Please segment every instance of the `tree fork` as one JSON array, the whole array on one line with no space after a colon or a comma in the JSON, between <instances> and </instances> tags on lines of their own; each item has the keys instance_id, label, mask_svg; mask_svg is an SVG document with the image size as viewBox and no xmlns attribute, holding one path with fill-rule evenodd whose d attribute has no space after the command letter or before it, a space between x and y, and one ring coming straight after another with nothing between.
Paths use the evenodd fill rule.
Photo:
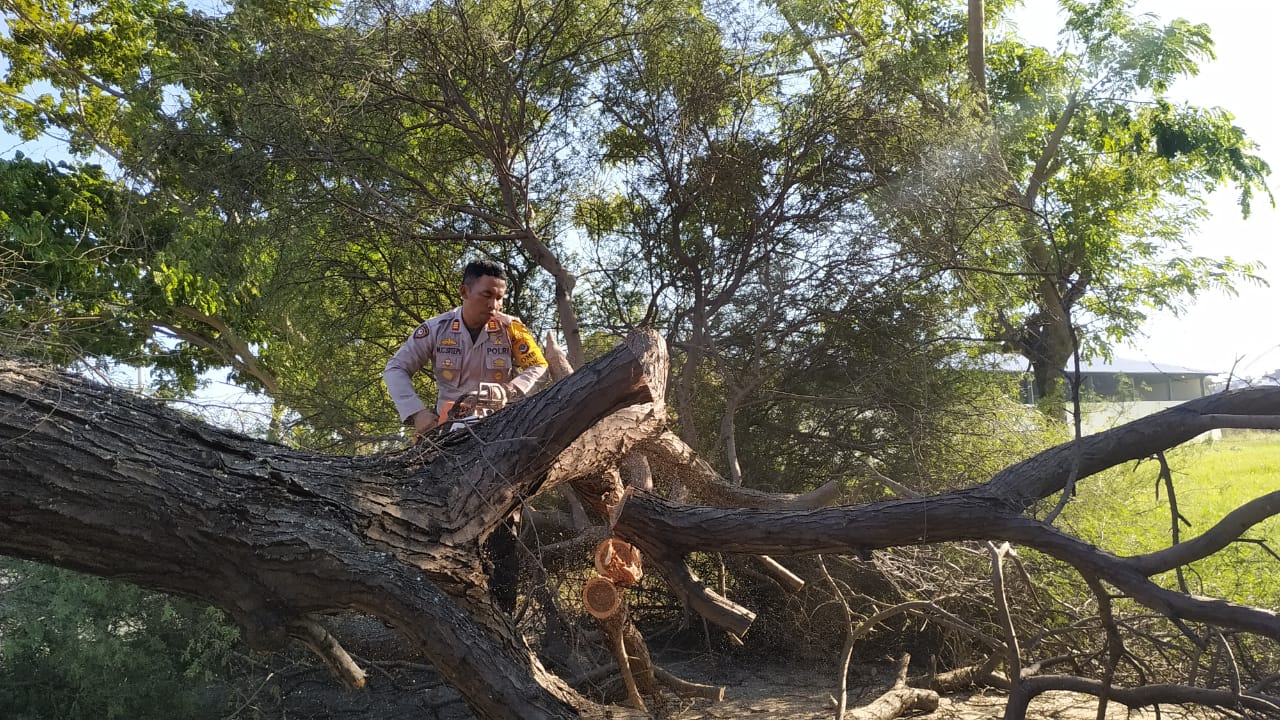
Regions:
<instances>
[{"instance_id":1,"label":"tree fork","mask_svg":"<svg viewBox=\"0 0 1280 720\"><path fill-rule=\"evenodd\" d=\"M603 712L543 668L489 603L478 549L491 530L520 503L540 490L556 457L588 428L619 409L652 400L639 357L666 355L655 336L641 334L625 346L585 366L573 377L435 445L372 457L324 457L218 430L145 399L21 363L0 363L0 553L41 561L207 601L227 611L254 648L279 648L308 614L348 609L372 614L391 622L414 641L481 717L572 717Z\"/></svg>"},{"instance_id":2,"label":"tree fork","mask_svg":"<svg viewBox=\"0 0 1280 720\"><path fill-rule=\"evenodd\" d=\"M554 484L551 470L564 451L607 418L653 401L635 352L620 348L546 390L432 446L378 456L352 458L319 456L217 430L148 401L18 362L0 364L0 551L209 601L227 610L256 647L277 647L288 640L290 625L309 614L352 608L394 624L430 658L482 717L569 717L603 712L542 668L489 603L478 548L491 529L527 498ZM677 575L684 555L695 550L762 555L829 552L958 540L1003 540L1038 549L1073 565L1175 621L1203 621L1280 640L1280 620L1275 613L1166 590L1149 581L1154 571L1214 552L1253 524L1280 511L1275 493L1248 504L1203 535L1162 553L1127 558L1110 555L1023 513L1037 501L1061 491L1068 481L1182 442L1218 423L1269 426L1280 413L1280 388L1255 388L1204 398L1044 453L1006 469L981 486L939 495L800 512L680 506L634 490L616 515L615 534L642 549L654 565ZM1028 678L1030 695L1059 679ZM1111 700L1129 704L1128 690L1107 688ZM581 476L566 469L554 482Z\"/></svg>"}]
</instances>

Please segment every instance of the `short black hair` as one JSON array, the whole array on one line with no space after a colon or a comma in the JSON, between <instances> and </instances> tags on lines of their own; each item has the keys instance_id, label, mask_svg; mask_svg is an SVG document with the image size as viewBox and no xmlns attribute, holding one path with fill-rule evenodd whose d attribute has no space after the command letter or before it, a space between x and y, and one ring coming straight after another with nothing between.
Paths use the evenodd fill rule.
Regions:
<instances>
[{"instance_id":1,"label":"short black hair","mask_svg":"<svg viewBox=\"0 0 1280 720\"><path fill-rule=\"evenodd\" d=\"M493 262L479 260L469 262L465 267L463 273L462 283L468 286L472 285L475 281L484 276L491 276L506 282L507 278L505 269Z\"/></svg>"}]
</instances>

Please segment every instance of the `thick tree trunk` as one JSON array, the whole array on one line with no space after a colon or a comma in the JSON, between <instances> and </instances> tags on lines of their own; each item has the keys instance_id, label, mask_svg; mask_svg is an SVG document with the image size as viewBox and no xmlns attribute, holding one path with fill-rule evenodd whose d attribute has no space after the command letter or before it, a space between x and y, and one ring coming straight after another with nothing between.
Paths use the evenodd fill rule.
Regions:
<instances>
[{"instance_id":1,"label":"thick tree trunk","mask_svg":"<svg viewBox=\"0 0 1280 720\"><path fill-rule=\"evenodd\" d=\"M1033 391L1037 405L1048 416L1057 420L1063 420L1070 395L1067 378L1064 374L1076 349L1076 341L1072 329L1070 316L1066 310L1058 307L1051 310L1043 310L1027 321L1022 330L1021 340L1018 350L1031 362L1033 378ZM1055 304L1062 305L1053 282L1045 281L1037 294L1041 308L1048 308Z\"/></svg>"},{"instance_id":2,"label":"thick tree trunk","mask_svg":"<svg viewBox=\"0 0 1280 720\"><path fill-rule=\"evenodd\" d=\"M624 497L620 509L604 493L621 493L614 462L640 447L662 472L677 469L707 488L718 480L678 439L661 432L666 355L659 340L647 333L538 394L436 444L372 457L332 457L300 452L218 430L145 399L18 363L0 363L0 553L42 561L205 600L227 610L253 646L273 648L295 635L320 648L310 614L348 608L383 618L398 627L465 697L478 716L489 718L598 716L604 712L545 670L489 601L479 548L489 533L523 501L558 483L573 482L597 493L598 511L617 510L614 535L632 542L693 609L737 636L747 632L755 613L709 591L688 571L683 558L695 550L763 555L839 552L956 540L1003 540L1033 547L1074 566L1176 622L1197 620L1280 640L1280 619L1275 613L1163 589L1149 578L1222 549L1250 527L1280 512L1280 491L1249 502L1194 539L1146 556L1112 556L1026 514L1036 503L1107 467L1151 455L1216 427L1280 428L1280 388L1259 388L1203 398L1108 432L1059 446L1000 472L983 485L946 494L838 508L818 507L830 491L780 500L754 496L738 488L716 497L767 509L680 506L637 490Z\"/></svg>"},{"instance_id":3,"label":"thick tree trunk","mask_svg":"<svg viewBox=\"0 0 1280 720\"><path fill-rule=\"evenodd\" d=\"M478 548L499 521L540 490L555 459L592 425L621 408L653 399L635 353L623 346L547 390L438 445L373 457L330 457L300 452L218 430L141 398L90 385L73 377L6 362L0 371L0 553L42 561L204 600L228 611L253 646L272 649L287 641L291 624L311 613L350 608L388 619L417 644L482 717L570 717L599 710L543 669L489 602Z\"/></svg>"}]
</instances>

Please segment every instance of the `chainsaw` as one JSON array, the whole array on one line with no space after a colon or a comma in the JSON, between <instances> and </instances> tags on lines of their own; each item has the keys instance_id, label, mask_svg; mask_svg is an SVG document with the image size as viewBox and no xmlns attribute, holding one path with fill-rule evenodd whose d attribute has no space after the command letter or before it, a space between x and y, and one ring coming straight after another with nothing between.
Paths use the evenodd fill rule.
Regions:
<instances>
[{"instance_id":1,"label":"chainsaw","mask_svg":"<svg viewBox=\"0 0 1280 720\"><path fill-rule=\"evenodd\" d=\"M497 383L480 383L478 390L466 393L450 406L447 413L447 419L451 431L488 416L507 405L507 394L505 388Z\"/></svg>"}]
</instances>

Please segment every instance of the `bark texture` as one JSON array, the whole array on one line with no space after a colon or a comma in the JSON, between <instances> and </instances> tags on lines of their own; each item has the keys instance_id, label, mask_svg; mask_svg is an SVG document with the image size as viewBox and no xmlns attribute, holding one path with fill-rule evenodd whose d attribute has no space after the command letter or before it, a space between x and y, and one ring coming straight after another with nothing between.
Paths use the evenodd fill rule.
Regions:
<instances>
[{"instance_id":1,"label":"bark texture","mask_svg":"<svg viewBox=\"0 0 1280 720\"><path fill-rule=\"evenodd\" d=\"M388 620L420 647L481 717L570 717L603 712L545 671L489 602L479 547L498 522L542 488L557 457L595 423L620 409L653 400L639 361L655 338L648 336L621 348L581 369L572 378L502 412L474 428L407 451L370 457L332 457L300 452L213 428L149 401L62 374L7 361L0 372L0 553L41 561L204 600L228 611L253 647L276 648L305 628L309 613L356 609Z\"/></svg>"},{"instance_id":2,"label":"bark texture","mask_svg":"<svg viewBox=\"0 0 1280 720\"><path fill-rule=\"evenodd\" d=\"M645 333L531 397L462 432L410 450L368 457L320 456L224 432L147 400L23 363L0 361L0 553L42 561L204 600L225 609L257 648L275 648L296 636L357 683L358 671L310 620L317 613L352 609L393 623L458 689L478 716L491 719L625 715L632 711L592 704L544 669L489 600L479 547L493 529L526 500L558 484L573 484L597 513L614 516L613 534L635 545L692 608L737 637L748 631L755 613L707 589L689 571L684 558L694 551L768 555L840 552L957 540L994 540L1026 545L1058 558L1176 622L1193 620L1280 640L1280 615L1164 589L1150 577L1217 551L1255 524L1280 512L1280 491L1249 502L1195 539L1149 555L1117 558L1034 517L1036 503L1103 469L1169 448L1214 427L1275 427L1280 413L1280 388L1249 389L1205 398L1049 451L1004 470L982 485L950 493L849 507L820 507L836 494L829 488L796 497L757 496L729 486L664 428L666 353L656 335ZM616 465L639 448L660 474L675 466L696 497L740 507L688 507L631 487L624 495ZM1109 688L1112 699L1129 704L1161 695ZM1032 695L1046 682L1030 677L1021 686Z\"/></svg>"}]
</instances>

